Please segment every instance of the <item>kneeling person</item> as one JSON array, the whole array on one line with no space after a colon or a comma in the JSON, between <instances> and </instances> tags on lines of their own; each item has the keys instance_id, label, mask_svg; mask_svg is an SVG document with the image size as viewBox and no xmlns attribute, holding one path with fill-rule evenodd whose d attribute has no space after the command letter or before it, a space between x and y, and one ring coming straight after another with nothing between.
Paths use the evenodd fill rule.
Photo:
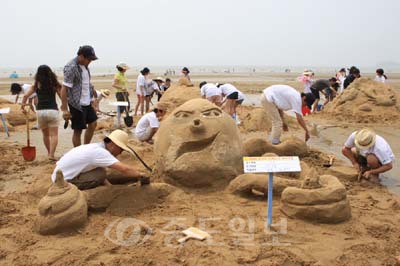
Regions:
<instances>
[{"instance_id":1,"label":"kneeling person","mask_svg":"<svg viewBox=\"0 0 400 266\"><path fill-rule=\"evenodd\" d=\"M128 141L128 134L120 130L114 130L109 136L105 137L103 142L88 144L79 146L72 149L63 156L57 163L52 175L52 181L55 182L57 171L61 170L65 180L75 185L81 190L90 189L105 184L110 184L107 179L106 170L107 167L115 170L121 173L126 182L133 181L144 175L133 167L125 164L121 162L115 157L122 153L122 151L127 151L133 154L127 145Z\"/></svg>"},{"instance_id":2,"label":"kneeling person","mask_svg":"<svg viewBox=\"0 0 400 266\"><path fill-rule=\"evenodd\" d=\"M369 129L362 129L362 130L353 132L346 141L342 150L343 155L346 156L357 170L362 172L364 178L369 179L374 182L379 182L379 174L383 173L392 169L393 165L392 164L395 157L389 145L386 140Z\"/></svg>"},{"instance_id":3,"label":"kneeling person","mask_svg":"<svg viewBox=\"0 0 400 266\"><path fill-rule=\"evenodd\" d=\"M153 111L146 114L139 120L137 125L135 129L135 135L139 140L143 142L145 141L151 143L153 137L157 131L160 125L160 121L165 114L166 112L166 107L163 103L158 103L156 108Z\"/></svg>"}]
</instances>

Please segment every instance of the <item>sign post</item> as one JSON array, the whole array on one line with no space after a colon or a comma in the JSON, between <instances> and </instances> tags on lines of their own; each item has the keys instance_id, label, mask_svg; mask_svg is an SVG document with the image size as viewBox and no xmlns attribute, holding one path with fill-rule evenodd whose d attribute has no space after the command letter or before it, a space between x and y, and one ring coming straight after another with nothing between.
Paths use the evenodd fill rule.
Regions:
<instances>
[{"instance_id":1,"label":"sign post","mask_svg":"<svg viewBox=\"0 0 400 266\"><path fill-rule=\"evenodd\" d=\"M2 121L4 129L7 135L7 137L10 137L9 131L7 125L7 124L3 115L4 114L8 114L10 111L10 107L6 108L4 108L0 109L0 117Z\"/></svg>"},{"instance_id":2,"label":"sign post","mask_svg":"<svg viewBox=\"0 0 400 266\"><path fill-rule=\"evenodd\" d=\"M121 116L120 108L118 107L122 106L127 107L129 106L129 103L125 101L118 101L114 102L110 102L109 105L113 106L117 106L117 121L118 119L117 124L118 129L120 126L119 122L120 122L119 120Z\"/></svg>"},{"instance_id":3,"label":"sign post","mask_svg":"<svg viewBox=\"0 0 400 266\"><path fill-rule=\"evenodd\" d=\"M267 218L267 228L270 229L272 222L272 200L273 194L273 173L282 172L300 172L301 170L299 157L295 156L285 156L281 157L243 157L244 169L245 173L269 173L268 188L268 195Z\"/></svg>"}]
</instances>

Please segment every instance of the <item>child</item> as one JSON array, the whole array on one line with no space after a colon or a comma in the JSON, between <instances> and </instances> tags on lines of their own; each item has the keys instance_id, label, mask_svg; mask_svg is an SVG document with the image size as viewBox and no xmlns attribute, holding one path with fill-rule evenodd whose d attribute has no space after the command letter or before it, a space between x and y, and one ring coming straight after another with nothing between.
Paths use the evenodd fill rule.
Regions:
<instances>
[{"instance_id":1,"label":"child","mask_svg":"<svg viewBox=\"0 0 400 266\"><path fill-rule=\"evenodd\" d=\"M382 69L378 69L376 70L376 74L375 81L376 81L380 82L385 83L385 82L387 78L388 77L384 74L384 70Z\"/></svg>"}]
</instances>

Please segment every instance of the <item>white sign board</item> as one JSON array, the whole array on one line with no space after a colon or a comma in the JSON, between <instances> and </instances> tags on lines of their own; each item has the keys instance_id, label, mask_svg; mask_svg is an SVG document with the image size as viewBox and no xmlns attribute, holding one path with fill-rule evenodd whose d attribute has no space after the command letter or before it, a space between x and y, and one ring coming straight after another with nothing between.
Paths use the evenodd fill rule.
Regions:
<instances>
[{"instance_id":1,"label":"white sign board","mask_svg":"<svg viewBox=\"0 0 400 266\"><path fill-rule=\"evenodd\" d=\"M10 112L10 107L6 107L8 108L4 108L0 109L0 114L6 114Z\"/></svg>"},{"instance_id":2,"label":"white sign board","mask_svg":"<svg viewBox=\"0 0 400 266\"><path fill-rule=\"evenodd\" d=\"M116 102L110 102L109 105L114 106L128 106L128 102L122 101L118 101Z\"/></svg>"},{"instance_id":3,"label":"white sign board","mask_svg":"<svg viewBox=\"0 0 400 266\"><path fill-rule=\"evenodd\" d=\"M300 162L299 157L295 156L283 156L281 157L243 157L244 169L244 173L266 173L287 172L300 172L301 170Z\"/></svg>"}]
</instances>

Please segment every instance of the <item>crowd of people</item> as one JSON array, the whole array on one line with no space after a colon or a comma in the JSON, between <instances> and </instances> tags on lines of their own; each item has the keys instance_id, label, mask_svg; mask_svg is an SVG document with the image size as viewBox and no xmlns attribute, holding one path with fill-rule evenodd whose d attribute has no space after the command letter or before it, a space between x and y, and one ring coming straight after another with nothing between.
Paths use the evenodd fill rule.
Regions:
<instances>
[{"instance_id":1,"label":"crowd of people","mask_svg":"<svg viewBox=\"0 0 400 266\"><path fill-rule=\"evenodd\" d=\"M62 170L65 179L83 189L91 188L104 184L109 184L104 169L108 167L120 172L124 180L136 180L144 175L132 167L119 161L116 157L123 151L132 152L128 145L128 134L118 128L99 143L91 143L98 117L99 101L112 95L109 89L95 90L91 82L89 64L97 58L93 47L87 45L79 48L76 56L64 66L64 81L59 82L54 72L46 65L38 66L33 85L12 83L11 93L16 96L16 103L22 93L24 94L21 107L23 112L28 113L27 106L37 115L38 127L42 130L44 144L47 150L49 160L58 161L53 176L54 181L57 170ZM272 85L262 91L261 104L272 123L271 138L272 144L277 145L281 143L282 131L289 131L283 115L285 111L293 111L300 126L304 129L305 135L304 140L308 141L310 134L303 116L318 111L320 107L320 92L325 96L324 106L345 91L352 82L361 76L359 68L352 66L347 72L345 68L340 69L334 78L314 80L313 70L306 69L298 79L305 86L302 93L287 85ZM355 167L363 173L364 177L376 181L379 174L391 170L394 156L388 143L370 129L362 129L351 134L345 144L342 151ZM150 112L153 95L157 94L158 102L171 85L171 79L159 77L150 79L150 68L144 67L138 75L135 90L137 101L133 113L137 117L139 110L141 116L134 130L134 134L139 141L153 143L153 139L167 110L167 106L159 101ZM244 102L244 94L231 83L222 84L203 81L199 86L201 97L220 107L240 125L236 108ZM115 66L117 70L111 86L116 90L115 96L117 101L126 102L128 106L118 106L117 126L120 127L121 113L130 111L129 93L130 89L126 73L130 66L122 62ZM55 155L58 142L59 108L66 125L71 121L73 148L58 160ZM192 86L189 69L185 66L182 70L182 78L187 86ZM375 81L385 82L387 78L382 69L377 69ZM56 94L61 99L61 107L57 105ZM82 146L82 135L84 131L83 144Z\"/></svg>"}]
</instances>

